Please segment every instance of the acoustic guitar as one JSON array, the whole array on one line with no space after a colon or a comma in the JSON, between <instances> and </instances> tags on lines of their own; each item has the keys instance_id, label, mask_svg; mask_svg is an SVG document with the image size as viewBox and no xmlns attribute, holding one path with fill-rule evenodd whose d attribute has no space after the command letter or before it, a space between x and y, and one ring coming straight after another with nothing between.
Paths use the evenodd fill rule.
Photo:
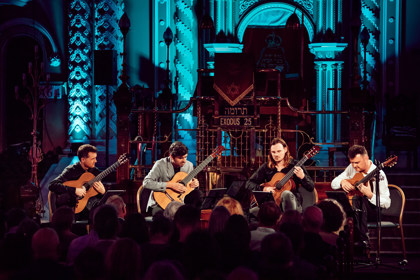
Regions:
<instances>
[{"instance_id":1,"label":"acoustic guitar","mask_svg":"<svg viewBox=\"0 0 420 280\"><path fill-rule=\"evenodd\" d=\"M396 156L390 156L387 160L377 166L375 169L370 172L365 176L361 173L360 172L355 174L352 179L348 179L347 181L348 181L356 188L347 194L350 202L352 205L352 200L353 196L358 195L363 196L363 195L360 191L360 187L363 183L364 184L373 178L376 174L378 172L384 168L385 167L390 167L394 166L397 162L398 157Z\"/></svg>"},{"instance_id":2,"label":"acoustic guitar","mask_svg":"<svg viewBox=\"0 0 420 280\"><path fill-rule=\"evenodd\" d=\"M294 168L291 168L286 174L279 172L275 174L272 178L270 182L264 183L263 186L264 187L263 191L266 191L266 187L275 187L273 194L273 196L277 204L280 205L281 201L281 194L286 190L290 191L295 190L296 187L294 181L291 179L294 174ZM317 154L320 150L320 146L315 146L311 148L311 149L304 153L304 157L296 163L295 167L300 167L310 158Z\"/></svg>"},{"instance_id":3,"label":"acoustic guitar","mask_svg":"<svg viewBox=\"0 0 420 280\"><path fill-rule=\"evenodd\" d=\"M86 189L86 195L81 198L77 201L75 209L75 213L80 213L86 206L90 198L96 196L98 192L92 185L96 182L100 181L112 172L114 171L121 165L128 161L128 157L127 154L122 154L116 162L96 176L89 172L83 173L77 180L67 181L63 183L65 186L77 188L81 188L84 186Z\"/></svg>"},{"instance_id":4,"label":"acoustic guitar","mask_svg":"<svg viewBox=\"0 0 420 280\"><path fill-rule=\"evenodd\" d=\"M186 195L195 189L191 185L191 180L213 160L217 156L221 154L225 149L223 146L218 146L206 159L193 170L189 174L181 171L176 173L170 182L177 182L182 184L186 186L186 191L182 193L179 193L173 190L168 188L163 192L153 192L153 196L155 200L161 208L165 209L171 201L176 201L183 202Z\"/></svg>"}]
</instances>

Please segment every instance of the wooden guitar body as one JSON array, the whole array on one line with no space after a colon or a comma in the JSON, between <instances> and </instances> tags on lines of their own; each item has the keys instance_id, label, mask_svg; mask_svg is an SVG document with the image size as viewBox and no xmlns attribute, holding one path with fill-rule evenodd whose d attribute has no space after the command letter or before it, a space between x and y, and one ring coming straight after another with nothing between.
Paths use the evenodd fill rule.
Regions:
<instances>
[{"instance_id":1,"label":"wooden guitar body","mask_svg":"<svg viewBox=\"0 0 420 280\"><path fill-rule=\"evenodd\" d=\"M168 204L172 201L178 201L182 203L184 202L184 199L186 195L187 195L195 189L191 187L191 181L189 181L186 185L187 190L183 193L179 193L171 189L167 188L165 192L153 192L153 196L158 205L164 209L166 208ZM169 182L177 182L177 183L181 182L184 178L188 176L189 175L185 172L179 171L181 172L177 172L174 176Z\"/></svg>"},{"instance_id":2,"label":"wooden guitar body","mask_svg":"<svg viewBox=\"0 0 420 280\"><path fill-rule=\"evenodd\" d=\"M96 176L89 172L83 173L77 180L67 181L62 184L69 187L80 188L85 187L87 191L85 196L77 201L75 209L76 214L81 212L86 206L90 198L95 196L99 193L93 186L94 183L100 181L109 174L113 171L117 169L120 165L128 161L128 157L127 154L122 154L116 162Z\"/></svg>"},{"instance_id":3,"label":"wooden guitar body","mask_svg":"<svg viewBox=\"0 0 420 280\"><path fill-rule=\"evenodd\" d=\"M75 209L76 214L81 212L86 206L90 198L95 196L99 193L97 191L93 186L86 191L86 195L84 197L77 201ZM81 175L78 180L68 181L64 183L63 184L67 186L77 188L81 188L91 180L96 177L91 173L87 172Z\"/></svg>"},{"instance_id":4,"label":"wooden guitar body","mask_svg":"<svg viewBox=\"0 0 420 280\"><path fill-rule=\"evenodd\" d=\"M350 191L348 194L349 200L352 205L352 199L354 195L358 195L363 196L363 195L360 191L359 186L366 183L370 180L381 170L385 167L390 167L394 166L397 162L398 157L396 156L391 156L385 161L377 166L375 169L364 176L360 172L355 174L352 179L348 179L348 180L355 188L355 190Z\"/></svg>"},{"instance_id":5,"label":"wooden guitar body","mask_svg":"<svg viewBox=\"0 0 420 280\"><path fill-rule=\"evenodd\" d=\"M161 208L165 209L171 201L178 201L183 203L185 196L189 194L189 193L195 189L191 187L191 182L194 177L210 163L216 156L221 154L225 149L223 146L218 146L211 155L210 155L193 170L188 174L181 171L175 174L173 178L168 182L177 182L182 184L187 187L185 193L179 193L171 189L167 188L165 192L153 192L153 196L155 200Z\"/></svg>"},{"instance_id":6,"label":"wooden guitar body","mask_svg":"<svg viewBox=\"0 0 420 280\"><path fill-rule=\"evenodd\" d=\"M357 188L356 184L364 178L363 174L361 173L356 173L352 179L348 179L349 182L354 186L355 186L355 189L351 191L347 194L351 205L352 205L352 200L355 195L363 196L363 195Z\"/></svg>"},{"instance_id":7,"label":"wooden guitar body","mask_svg":"<svg viewBox=\"0 0 420 280\"><path fill-rule=\"evenodd\" d=\"M279 172L275 174L274 175L270 182L264 183L263 186L264 187L263 191L267 191L266 187L275 187L273 194L276 204L280 206L281 202L281 197L282 193L286 190L290 191L295 190L296 187L294 181L290 179L283 185L280 184L281 180L286 176L283 172Z\"/></svg>"}]
</instances>

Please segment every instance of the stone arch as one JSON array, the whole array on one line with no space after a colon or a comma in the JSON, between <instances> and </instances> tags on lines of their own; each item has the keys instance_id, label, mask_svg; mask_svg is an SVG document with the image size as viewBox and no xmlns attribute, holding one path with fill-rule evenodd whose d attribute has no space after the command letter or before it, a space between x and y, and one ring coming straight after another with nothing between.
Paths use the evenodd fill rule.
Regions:
<instances>
[{"instance_id":1,"label":"stone arch","mask_svg":"<svg viewBox=\"0 0 420 280\"><path fill-rule=\"evenodd\" d=\"M6 149L6 133L5 129L6 125L5 107L6 93L6 83L4 82L7 74L6 63L4 58L7 54L6 53L8 43L12 40L21 37L29 37L39 44L40 48L39 49L42 53L43 60L46 67L47 73L50 62L49 58L58 55L58 50L57 45L48 30L38 22L28 18L16 18L0 25L0 101L0 153Z\"/></svg>"},{"instance_id":2,"label":"stone arch","mask_svg":"<svg viewBox=\"0 0 420 280\"><path fill-rule=\"evenodd\" d=\"M258 5L251 9L243 15L239 22L237 26L237 36L240 42L242 42L245 31L248 26L255 25L274 26L278 26L285 25L288 18L295 12L301 21L303 14L304 20L304 25L308 33L309 37L309 41L312 42L315 34L315 25L311 16L304 10L296 5L292 3L278 2L269 2L267 3L262 3Z\"/></svg>"}]
</instances>

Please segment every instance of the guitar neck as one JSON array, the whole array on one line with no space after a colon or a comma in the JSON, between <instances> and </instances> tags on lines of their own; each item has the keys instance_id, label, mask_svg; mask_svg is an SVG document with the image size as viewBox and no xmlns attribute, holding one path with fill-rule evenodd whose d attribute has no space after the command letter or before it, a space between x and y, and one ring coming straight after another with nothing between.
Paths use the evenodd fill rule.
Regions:
<instances>
[{"instance_id":1,"label":"guitar neck","mask_svg":"<svg viewBox=\"0 0 420 280\"><path fill-rule=\"evenodd\" d=\"M355 186L357 186L361 184L363 184L372 179L374 175L382 169L379 165L378 167L377 167L372 171L362 178L360 181L356 182Z\"/></svg>"},{"instance_id":2,"label":"guitar neck","mask_svg":"<svg viewBox=\"0 0 420 280\"><path fill-rule=\"evenodd\" d=\"M121 164L119 161L116 161L116 162L103 171L95 177L92 179L87 183L89 187L90 186L94 184L94 183L100 181L112 172L116 170Z\"/></svg>"},{"instance_id":3,"label":"guitar neck","mask_svg":"<svg viewBox=\"0 0 420 280\"><path fill-rule=\"evenodd\" d=\"M294 173L294 166L293 169L292 167L283 178L283 179L278 182L276 187L280 188L281 187L287 183L290 180ZM308 158L305 154L302 159L297 163L296 162L295 167L300 167L307 161Z\"/></svg>"},{"instance_id":4,"label":"guitar neck","mask_svg":"<svg viewBox=\"0 0 420 280\"><path fill-rule=\"evenodd\" d=\"M209 162L210 162L215 158L211 155L210 155L200 164L184 178L181 182L185 185L189 182L201 171L207 166Z\"/></svg>"}]
</instances>

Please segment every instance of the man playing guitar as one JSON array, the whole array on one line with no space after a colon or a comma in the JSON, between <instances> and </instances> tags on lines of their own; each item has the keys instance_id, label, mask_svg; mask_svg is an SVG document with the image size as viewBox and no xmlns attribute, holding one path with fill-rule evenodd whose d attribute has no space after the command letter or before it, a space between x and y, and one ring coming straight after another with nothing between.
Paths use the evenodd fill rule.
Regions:
<instances>
[{"instance_id":1,"label":"man playing guitar","mask_svg":"<svg viewBox=\"0 0 420 280\"><path fill-rule=\"evenodd\" d=\"M188 152L188 148L182 143L178 141L172 143L169 149L169 156L161 159L157 161L143 181L143 188L152 190L149 199L146 210L146 212L153 215L157 212L164 209L159 206L153 196L153 192L164 192L168 189L171 189L180 194L184 193L188 189L185 185L179 182L171 181L175 174L181 171L182 172L189 173L194 169L192 163L187 160ZM191 182L189 187L195 188L196 189L186 196L186 199L190 197L194 197L194 200L201 196L197 187L199 186L199 181L194 178Z\"/></svg>"},{"instance_id":2,"label":"man playing guitar","mask_svg":"<svg viewBox=\"0 0 420 280\"><path fill-rule=\"evenodd\" d=\"M285 174L291 172L293 173L291 179L295 187L290 190L285 190L281 192L281 199L280 206L283 212L290 209L302 212L302 198L296 189L300 186L299 185L312 192L314 189L314 183L304 167L302 166L296 166L297 162L291 156L286 142L282 139L278 138L274 138L271 143L270 150L268 157L268 161L259 167L257 171L250 177L246 184L246 188L253 191L258 191L262 190L268 192L276 192L276 184L270 185L266 184L275 176L279 173Z\"/></svg>"},{"instance_id":3,"label":"man playing guitar","mask_svg":"<svg viewBox=\"0 0 420 280\"><path fill-rule=\"evenodd\" d=\"M89 172L96 176L101 172L95 166L97 159L97 148L89 144L84 144L79 147L77 153L79 160L80 161L65 168L62 173L49 184L49 191L56 193L56 208L65 205L73 208L76 206L77 200L86 195L86 188L83 186L79 188L72 187L65 185L65 182L75 180L81 177L84 173ZM76 215L76 220L87 220L89 216L89 210L88 207ZM106 190L102 182L98 181L92 185L99 194L104 194ZM95 200L99 200L99 197L91 198Z\"/></svg>"},{"instance_id":4,"label":"man playing guitar","mask_svg":"<svg viewBox=\"0 0 420 280\"><path fill-rule=\"evenodd\" d=\"M373 176L372 179L365 184L354 185L351 179L355 177L360 172L364 177L376 169L376 167L369 158L365 147L358 145L353 145L348 152L348 156L350 164L344 171L331 182L331 187L336 190L342 188L346 193L358 191L358 194L353 196L352 200L352 204L354 211L355 240L359 241L362 246L368 247L368 237L367 220L376 220L376 201L375 188L377 184L375 181L376 176ZM381 170L379 170L379 181L380 207L385 208L389 208L391 203L390 199L390 195L388 187L388 182L385 173Z\"/></svg>"}]
</instances>

